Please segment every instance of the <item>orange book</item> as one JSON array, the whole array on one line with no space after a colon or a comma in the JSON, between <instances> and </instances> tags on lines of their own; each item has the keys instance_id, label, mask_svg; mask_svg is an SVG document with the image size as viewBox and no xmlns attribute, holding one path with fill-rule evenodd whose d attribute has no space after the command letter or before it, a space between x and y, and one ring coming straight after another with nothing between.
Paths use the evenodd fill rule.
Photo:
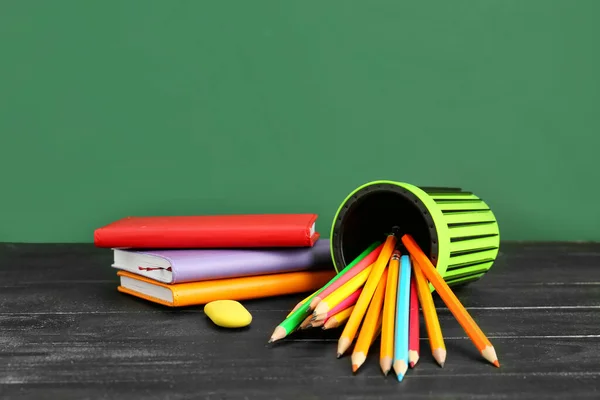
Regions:
<instances>
[{"instance_id":1,"label":"orange book","mask_svg":"<svg viewBox=\"0 0 600 400\"><path fill-rule=\"evenodd\" d=\"M172 307L179 307L205 304L217 300L243 300L269 297L313 291L322 287L334 277L336 271L307 271L235 278L176 284L167 284L150 279L121 270L117 274L120 278L119 292L125 293L157 303Z\"/></svg>"}]
</instances>

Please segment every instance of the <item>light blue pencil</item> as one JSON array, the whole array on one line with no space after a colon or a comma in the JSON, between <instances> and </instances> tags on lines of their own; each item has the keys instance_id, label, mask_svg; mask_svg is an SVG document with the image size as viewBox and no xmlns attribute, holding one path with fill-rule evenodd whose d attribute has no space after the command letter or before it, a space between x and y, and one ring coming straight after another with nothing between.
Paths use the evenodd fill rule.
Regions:
<instances>
[{"instance_id":1,"label":"light blue pencil","mask_svg":"<svg viewBox=\"0 0 600 400\"><path fill-rule=\"evenodd\" d=\"M398 280L397 295L397 301L395 325L394 357L393 368L397 376L398 381L402 381L408 367L409 335L410 294L411 267L410 263L410 259L408 255L402 255L400 261L400 271Z\"/></svg>"}]
</instances>

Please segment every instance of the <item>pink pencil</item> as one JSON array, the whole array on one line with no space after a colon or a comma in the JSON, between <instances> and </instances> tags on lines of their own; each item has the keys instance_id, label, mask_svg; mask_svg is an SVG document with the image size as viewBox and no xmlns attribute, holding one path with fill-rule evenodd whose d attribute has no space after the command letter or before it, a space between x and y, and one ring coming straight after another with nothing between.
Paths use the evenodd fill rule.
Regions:
<instances>
[{"instance_id":1,"label":"pink pencil","mask_svg":"<svg viewBox=\"0 0 600 400\"><path fill-rule=\"evenodd\" d=\"M343 300L339 303L327 313L315 316L314 319L315 321L326 320L330 317L354 305L357 301L362 291L362 288L359 288L349 296Z\"/></svg>"},{"instance_id":2,"label":"pink pencil","mask_svg":"<svg viewBox=\"0 0 600 400\"><path fill-rule=\"evenodd\" d=\"M409 353L408 351L409 366L413 369L419 359L419 309L418 296L414 274L411 278L410 287L409 329Z\"/></svg>"},{"instance_id":3,"label":"pink pencil","mask_svg":"<svg viewBox=\"0 0 600 400\"><path fill-rule=\"evenodd\" d=\"M321 300L323 299L340 287L370 265L375 262L382 249L384 244L381 244L353 267L345 273L311 300L310 305L310 309L314 310Z\"/></svg>"}]
</instances>

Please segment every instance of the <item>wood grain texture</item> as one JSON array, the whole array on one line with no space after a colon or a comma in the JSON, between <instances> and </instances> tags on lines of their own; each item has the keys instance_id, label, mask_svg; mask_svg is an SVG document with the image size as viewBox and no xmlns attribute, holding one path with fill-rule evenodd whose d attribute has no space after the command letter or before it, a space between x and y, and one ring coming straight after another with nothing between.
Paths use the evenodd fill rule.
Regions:
<instances>
[{"instance_id":1,"label":"wood grain texture","mask_svg":"<svg viewBox=\"0 0 600 400\"><path fill-rule=\"evenodd\" d=\"M457 290L457 294L495 346L502 366L499 370L483 361L456 321L435 295L436 303L448 351L448 358L444 369L438 368L429 352L422 352L418 366L400 384L391 377L384 378L379 369L377 352L371 354L357 375L351 374L349 357L335 359L336 342L341 330L310 330L297 333L270 347L266 342L273 328L304 295L288 296L244 302L255 318L250 327L238 330L227 330L214 326L197 306L173 310L116 292L116 271L110 268L112 252L87 245L0 244L0 395L1 399L24 398L128 398L216 398L265 399L341 397L359 399L374 399L405 395L411 398L458 398L462 399L503 398L598 398L600 388L600 244L505 243L496 264L482 280ZM422 346L426 348L425 328L421 326Z\"/></svg>"}]
</instances>

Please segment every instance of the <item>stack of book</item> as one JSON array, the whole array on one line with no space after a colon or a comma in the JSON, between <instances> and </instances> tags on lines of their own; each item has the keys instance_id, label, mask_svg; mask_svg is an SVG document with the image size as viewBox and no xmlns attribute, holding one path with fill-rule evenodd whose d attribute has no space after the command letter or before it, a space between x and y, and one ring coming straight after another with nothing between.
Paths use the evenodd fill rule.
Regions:
<instances>
[{"instance_id":1,"label":"stack of book","mask_svg":"<svg viewBox=\"0 0 600 400\"><path fill-rule=\"evenodd\" d=\"M335 274L330 255L329 241L321 238L315 228L316 214L263 214L257 215L199 216L126 217L94 231L94 242L97 247L113 249L114 257L112 267L118 270L117 275L121 279L117 291L171 307L200 305L217 300L243 300L276 296L314 291L330 280Z\"/></svg>"}]
</instances>

